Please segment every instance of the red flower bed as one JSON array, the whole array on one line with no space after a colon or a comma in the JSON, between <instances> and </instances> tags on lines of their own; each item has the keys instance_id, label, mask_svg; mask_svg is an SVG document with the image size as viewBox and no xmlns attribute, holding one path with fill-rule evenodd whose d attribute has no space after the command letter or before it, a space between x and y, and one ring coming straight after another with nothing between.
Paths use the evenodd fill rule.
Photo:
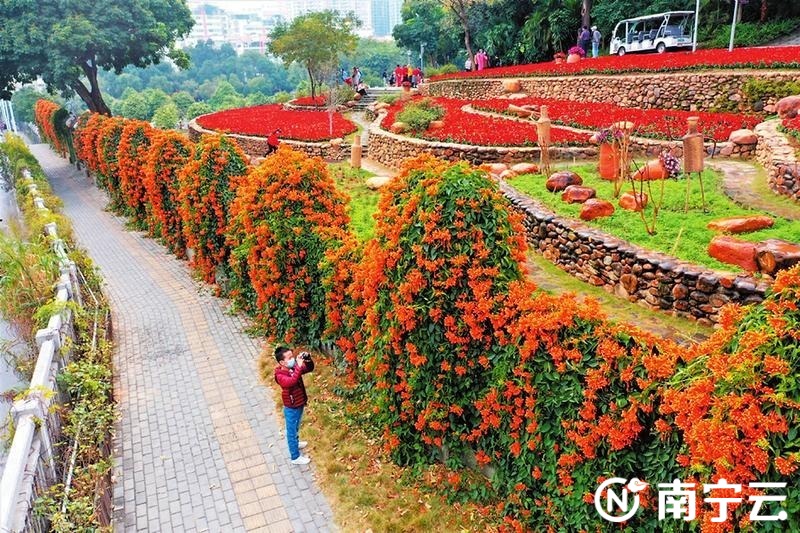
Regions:
<instances>
[{"instance_id":1,"label":"red flower bed","mask_svg":"<svg viewBox=\"0 0 800 533\"><path fill-rule=\"evenodd\" d=\"M317 96L313 98L310 95L305 97L301 97L290 101L289 103L293 105L300 106L322 106L326 105L327 101L326 96Z\"/></svg>"},{"instance_id":2,"label":"red flower bed","mask_svg":"<svg viewBox=\"0 0 800 533\"><path fill-rule=\"evenodd\" d=\"M605 56L573 63L563 63L547 62L495 68L479 71L455 73L432 77L432 81L458 78L485 77L541 76L571 74L612 74L624 72L658 72L679 70L721 68L800 68L800 46L781 47L779 53L773 48L739 48L730 53L725 49L700 50L696 52L676 52L661 54L629 54L622 57L616 56Z\"/></svg>"},{"instance_id":3,"label":"red flower bed","mask_svg":"<svg viewBox=\"0 0 800 533\"><path fill-rule=\"evenodd\" d=\"M800 115L792 119L784 119L782 123L783 127L787 133L799 139L800 139Z\"/></svg>"},{"instance_id":4,"label":"red flower bed","mask_svg":"<svg viewBox=\"0 0 800 533\"><path fill-rule=\"evenodd\" d=\"M578 128L596 130L620 121L629 121L635 123L635 135L663 139L675 139L681 137L686 131L686 119L691 116L700 116L699 128L702 132L715 141L726 141L732 131L743 128L752 129L761 119L753 115L729 113L698 112L674 110L627 108L610 103L593 103L559 100L551 100L531 97L517 100L493 99L476 101L472 104L475 108L498 112L506 112L509 104L518 105L547 105L552 122Z\"/></svg>"},{"instance_id":5,"label":"red flower bed","mask_svg":"<svg viewBox=\"0 0 800 533\"><path fill-rule=\"evenodd\" d=\"M276 129L281 128L280 138L304 141L322 141L344 136L358 130L355 125L338 113L333 113L333 135L329 131L329 115L327 111L288 110L276 104L258 106L228 110L198 117L197 122L203 128L221 132L260 136L267 136Z\"/></svg>"},{"instance_id":6,"label":"red flower bed","mask_svg":"<svg viewBox=\"0 0 800 533\"><path fill-rule=\"evenodd\" d=\"M537 129L535 123L523 123L500 118L485 117L462 111L462 107L473 102L468 100L441 98L431 98L435 103L445 109L444 128L437 130L428 130L417 136L428 140L490 146L535 146L537 141ZM551 143L555 145L580 145L588 143L589 135L553 127L551 131ZM389 129L394 122L396 114L401 111L406 102L397 102L389 108L388 114L381 123L384 128Z\"/></svg>"}]
</instances>

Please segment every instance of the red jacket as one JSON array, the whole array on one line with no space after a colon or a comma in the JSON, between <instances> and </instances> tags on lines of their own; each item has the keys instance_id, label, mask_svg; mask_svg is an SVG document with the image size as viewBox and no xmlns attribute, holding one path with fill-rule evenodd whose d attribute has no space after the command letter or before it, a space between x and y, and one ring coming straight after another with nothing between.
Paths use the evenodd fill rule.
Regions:
<instances>
[{"instance_id":1,"label":"red jacket","mask_svg":"<svg viewBox=\"0 0 800 533\"><path fill-rule=\"evenodd\" d=\"M282 387L282 399L285 407L294 408L298 408L307 404L307 395L302 378L303 374L310 373L314 368L313 360L308 359L300 371L297 367L289 369L279 365L276 367L274 375L276 382Z\"/></svg>"}]
</instances>

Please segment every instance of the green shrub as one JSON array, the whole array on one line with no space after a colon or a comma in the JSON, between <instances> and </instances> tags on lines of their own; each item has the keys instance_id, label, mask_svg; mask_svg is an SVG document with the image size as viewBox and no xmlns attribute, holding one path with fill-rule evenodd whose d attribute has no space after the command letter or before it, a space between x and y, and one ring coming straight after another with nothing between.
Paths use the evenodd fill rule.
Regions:
<instances>
[{"instance_id":1,"label":"green shrub","mask_svg":"<svg viewBox=\"0 0 800 533\"><path fill-rule=\"evenodd\" d=\"M453 64L446 64L439 67L432 68L428 68L425 73L425 77L431 77L440 75L456 73L459 72L459 68Z\"/></svg>"},{"instance_id":2,"label":"green shrub","mask_svg":"<svg viewBox=\"0 0 800 533\"><path fill-rule=\"evenodd\" d=\"M444 115L444 109L434 104L432 100L427 99L408 103L396 116L397 121L405 123L415 132L421 132L426 130L432 121L441 119Z\"/></svg>"},{"instance_id":3,"label":"green shrub","mask_svg":"<svg viewBox=\"0 0 800 533\"><path fill-rule=\"evenodd\" d=\"M389 93L391 94L386 94L379 97L378 101L383 103L392 104L398 100L400 96L399 94L393 94Z\"/></svg>"},{"instance_id":4,"label":"green shrub","mask_svg":"<svg viewBox=\"0 0 800 533\"><path fill-rule=\"evenodd\" d=\"M746 81L742 88L743 93L750 103L754 103L759 101L763 102L768 98L779 99L791 95L800 94L800 82L796 81L782 81L756 78L754 77Z\"/></svg>"},{"instance_id":5,"label":"green shrub","mask_svg":"<svg viewBox=\"0 0 800 533\"><path fill-rule=\"evenodd\" d=\"M737 23L735 33L735 46L756 46L766 44L778 38L792 33L800 24L800 19L796 18L770 21L763 23L751 22ZM729 46L731 25L724 25L704 44L711 48L724 48Z\"/></svg>"}]
</instances>

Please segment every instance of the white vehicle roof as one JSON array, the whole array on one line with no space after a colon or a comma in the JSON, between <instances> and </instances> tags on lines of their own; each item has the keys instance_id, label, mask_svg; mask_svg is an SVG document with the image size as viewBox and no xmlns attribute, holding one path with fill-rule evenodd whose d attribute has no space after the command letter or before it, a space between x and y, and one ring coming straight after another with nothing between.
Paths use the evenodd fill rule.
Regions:
<instances>
[{"instance_id":1,"label":"white vehicle roof","mask_svg":"<svg viewBox=\"0 0 800 533\"><path fill-rule=\"evenodd\" d=\"M620 23L637 21L656 18L662 18L667 15L693 15L696 13L693 11L669 11L671 12L666 12L644 16L637 17L621 20Z\"/></svg>"}]
</instances>

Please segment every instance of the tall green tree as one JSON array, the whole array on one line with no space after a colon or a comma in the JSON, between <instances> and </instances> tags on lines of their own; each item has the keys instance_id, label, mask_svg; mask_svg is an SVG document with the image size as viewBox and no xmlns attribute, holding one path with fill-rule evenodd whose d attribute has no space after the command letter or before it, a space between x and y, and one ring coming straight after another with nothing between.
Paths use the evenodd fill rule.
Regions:
<instances>
[{"instance_id":1,"label":"tall green tree","mask_svg":"<svg viewBox=\"0 0 800 533\"><path fill-rule=\"evenodd\" d=\"M460 36L460 30L455 31L448 19L448 14L439 0L405 0L401 11L402 23L393 28L393 36L399 47L411 50L419 49L420 43L426 43L426 64L436 66L454 61L460 47L458 40Z\"/></svg>"},{"instance_id":2,"label":"tall green tree","mask_svg":"<svg viewBox=\"0 0 800 533\"><path fill-rule=\"evenodd\" d=\"M0 20L4 21L0 35L0 96L8 98L16 82L29 82L40 76L51 91L59 91L65 96L78 95L92 111L110 115L110 110L104 100L98 81L98 70L113 70L119 74L126 65L142 67L158 62L168 55L181 65L187 65L186 56L172 47L175 41L189 33L193 20L185 0L94 0L90 2L78 0L1 0L0 5Z\"/></svg>"},{"instance_id":3,"label":"tall green tree","mask_svg":"<svg viewBox=\"0 0 800 533\"><path fill-rule=\"evenodd\" d=\"M299 63L306 69L310 83L312 96L316 96L316 88L318 83L326 78L329 73L337 68L339 56L352 53L358 42L354 30L360 26L360 21L352 14L343 16L334 11L321 11L307 14L296 18L289 24L281 24L273 30L269 47L270 52L281 59L287 67L293 63Z\"/></svg>"}]
</instances>

